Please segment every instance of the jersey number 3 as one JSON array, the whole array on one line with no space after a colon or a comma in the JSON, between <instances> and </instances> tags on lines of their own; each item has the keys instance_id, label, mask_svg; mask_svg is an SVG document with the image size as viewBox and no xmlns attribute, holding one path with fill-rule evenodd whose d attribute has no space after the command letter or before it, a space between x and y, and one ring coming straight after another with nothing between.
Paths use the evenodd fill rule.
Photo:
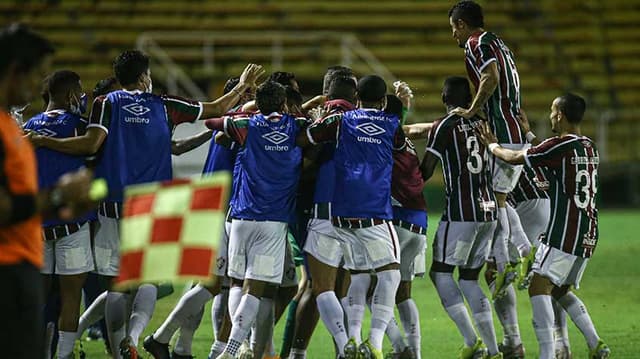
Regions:
<instances>
[{"instance_id":1,"label":"jersey number 3","mask_svg":"<svg viewBox=\"0 0 640 359\"><path fill-rule=\"evenodd\" d=\"M595 208L595 198L597 191L596 180L597 172L593 171L590 176L588 171L583 169L576 172L576 193L574 196L574 201L577 207L581 209L586 209L590 204L591 208ZM584 182L584 185L581 184Z\"/></svg>"},{"instance_id":2,"label":"jersey number 3","mask_svg":"<svg viewBox=\"0 0 640 359\"><path fill-rule=\"evenodd\" d=\"M468 159L466 163L467 169L473 174L478 174L482 171L483 165L483 159L480 153L479 143L476 136L469 136L466 141L466 145L469 155Z\"/></svg>"}]
</instances>

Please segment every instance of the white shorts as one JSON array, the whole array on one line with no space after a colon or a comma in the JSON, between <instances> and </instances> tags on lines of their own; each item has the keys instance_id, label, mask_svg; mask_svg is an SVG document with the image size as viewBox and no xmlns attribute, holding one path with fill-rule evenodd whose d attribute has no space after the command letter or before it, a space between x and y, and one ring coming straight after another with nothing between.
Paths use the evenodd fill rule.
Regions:
<instances>
[{"instance_id":1,"label":"white shorts","mask_svg":"<svg viewBox=\"0 0 640 359\"><path fill-rule=\"evenodd\" d=\"M414 261L414 276L420 278L424 277L424 276L426 272L426 259L427 261L426 254L426 241L422 252L417 255Z\"/></svg>"},{"instance_id":2,"label":"white shorts","mask_svg":"<svg viewBox=\"0 0 640 359\"><path fill-rule=\"evenodd\" d=\"M281 282L280 287L298 287L298 280L294 258L292 249L290 244L287 239L286 244L285 258L284 263L283 274Z\"/></svg>"},{"instance_id":3,"label":"white shorts","mask_svg":"<svg viewBox=\"0 0 640 359\"><path fill-rule=\"evenodd\" d=\"M120 245L120 235L119 230L120 226L119 219L107 217L98 214L98 227L94 240L95 273L107 276L116 276L119 274L120 260L120 255L119 251Z\"/></svg>"},{"instance_id":4,"label":"white shorts","mask_svg":"<svg viewBox=\"0 0 640 359\"><path fill-rule=\"evenodd\" d=\"M228 253L229 259L228 276L240 280L249 279L262 281L271 283L280 284L283 276L287 237L288 231L287 223L270 221L257 221L233 219L229 239Z\"/></svg>"},{"instance_id":5,"label":"white shorts","mask_svg":"<svg viewBox=\"0 0 640 359\"><path fill-rule=\"evenodd\" d=\"M497 225L497 221L485 222L450 222L440 221L434 242L433 249L433 260L439 262L454 266L465 268L474 269L481 267L486 261L489 255L494 232Z\"/></svg>"},{"instance_id":6,"label":"white shorts","mask_svg":"<svg viewBox=\"0 0 640 359\"><path fill-rule=\"evenodd\" d=\"M363 271L375 269L394 263L400 264L400 245L398 239L397 234L391 221L385 221L385 223L363 228L354 228L334 227L339 238L344 241L343 252L346 269L353 270Z\"/></svg>"},{"instance_id":7,"label":"white shorts","mask_svg":"<svg viewBox=\"0 0 640 359\"><path fill-rule=\"evenodd\" d=\"M501 193L509 193L514 189L518 182L521 173L523 169L523 165L512 165L503 161L495 156L492 156L491 167L492 165L492 175L493 179L492 183L493 191ZM531 144L500 144L501 147L513 150L520 150L529 148Z\"/></svg>"},{"instance_id":8,"label":"white shorts","mask_svg":"<svg viewBox=\"0 0 640 359\"><path fill-rule=\"evenodd\" d=\"M91 248L91 241L90 224L87 222L81 226L79 230L67 236L57 239L44 241L44 265L40 272L46 274L73 275L90 272L94 269L94 261Z\"/></svg>"},{"instance_id":9,"label":"white shorts","mask_svg":"<svg viewBox=\"0 0 640 359\"><path fill-rule=\"evenodd\" d=\"M231 229L231 223L226 221L225 221L223 230L222 239L216 252L216 258L212 272L212 274L221 277L227 277L228 261L228 249L229 237Z\"/></svg>"},{"instance_id":10,"label":"white shorts","mask_svg":"<svg viewBox=\"0 0 640 359\"><path fill-rule=\"evenodd\" d=\"M518 203L515 208L516 211L519 217L524 231L528 238L529 242L537 246L538 245L540 236L545 233L550 219L550 199L534 199L527 201Z\"/></svg>"},{"instance_id":11,"label":"white shorts","mask_svg":"<svg viewBox=\"0 0 640 359\"><path fill-rule=\"evenodd\" d=\"M534 262L532 267L532 271L548 279L556 286L572 285L577 289L586 268L588 262L588 258L578 257L574 255L566 253L560 250L541 243L536 253Z\"/></svg>"},{"instance_id":12,"label":"white shorts","mask_svg":"<svg viewBox=\"0 0 640 359\"><path fill-rule=\"evenodd\" d=\"M401 281L410 281L414 279L415 275L415 263L419 258L419 254L424 253L426 248L426 235L413 232L398 226L394 226L397 233L401 250L400 259L400 265Z\"/></svg>"},{"instance_id":13,"label":"white shorts","mask_svg":"<svg viewBox=\"0 0 640 359\"><path fill-rule=\"evenodd\" d=\"M343 258L343 251L342 244L331 221L331 220L311 218L307 227L307 236L304 247L304 251L312 256L319 261L331 267L338 268L342 262Z\"/></svg>"}]
</instances>

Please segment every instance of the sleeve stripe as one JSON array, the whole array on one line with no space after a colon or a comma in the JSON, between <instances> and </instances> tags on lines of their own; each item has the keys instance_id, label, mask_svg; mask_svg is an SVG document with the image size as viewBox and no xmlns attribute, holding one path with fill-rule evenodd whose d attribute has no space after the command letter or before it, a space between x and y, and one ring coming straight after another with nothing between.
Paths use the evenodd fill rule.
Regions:
<instances>
[{"instance_id":1,"label":"sleeve stripe","mask_svg":"<svg viewBox=\"0 0 640 359\"><path fill-rule=\"evenodd\" d=\"M104 126L100 124L88 124L86 127L87 129L92 127L99 128L106 132L107 135L109 132L109 130Z\"/></svg>"},{"instance_id":2,"label":"sleeve stripe","mask_svg":"<svg viewBox=\"0 0 640 359\"><path fill-rule=\"evenodd\" d=\"M199 111L197 116L195 120L195 121L199 121L200 120L203 113L203 106L202 102L198 102L199 107Z\"/></svg>"},{"instance_id":3,"label":"sleeve stripe","mask_svg":"<svg viewBox=\"0 0 640 359\"><path fill-rule=\"evenodd\" d=\"M498 61L495 59L497 58L491 58L481 65L479 69L479 72L482 72L490 63Z\"/></svg>"},{"instance_id":4,"label":"sleeve stripe","mask_svg":"<svg viewBox=\"0 0 640 359\"><path fill-rule=\"evenodd\" d=\"M567 141L566 140L562 142L557 144L550 148L544 151L536 153L526 153L526 157L534 157L538 156L545 155L559 147L569 143L579 140L576 138L574 138ZM539 145L535 147L534 148L541 146Z\"/></svg>"},{"instance_id":5,"label":"sleeve stripe","mask_svg":"<svg viewBox=\"0 0 640 359\"><path fill-rule=\"evenodd\" d=\"M438 151L433 148L429 147L428 147L425 149L429 152L430 152L436 156L441 160L442 160L442 154Z\"/></svg>"},{"instance_id":6,"label":"sleeve stripe","mask_svg":"<svg viewBox=\"0 0 640 359\"><path fill-rule=\"evenodd\" d=\"M107 99L105 97L102 102L101 111L100 115L99 124L102 125L104 124L104 116L106 104Z\"/></svg>"},{"instance_id":7,"label":"sleeve stripe","mask_svg":"<svg viewBox=\"0 0 640 359\"><path fill-rule=\"evenodd\" d=\"M317 143L312 136L310 131L311 127L307 127L306 131L306 135L308 139L311 144L316 145Z\"/></svg>"}]
</instances>

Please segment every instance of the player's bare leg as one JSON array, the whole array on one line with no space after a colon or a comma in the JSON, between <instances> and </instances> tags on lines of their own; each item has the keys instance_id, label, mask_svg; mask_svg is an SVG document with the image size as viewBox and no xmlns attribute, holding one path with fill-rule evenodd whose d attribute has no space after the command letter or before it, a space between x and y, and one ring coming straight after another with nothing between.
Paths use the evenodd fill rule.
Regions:
<instances>
[{"instance_id":1,"label":"player's bare leg","mask_svg":"<svg viewBox=\"0 0 640 359\"><path fill-rule=\"evenodd\" d=\"M312 285L311 281L307 281L303 292L298 301L298 305L296 311L296 316L294 334L291 349L289 353L281 352L281 358L301 359L306 358L306 351L315 328L319 319L319 315L315 298L312 291Z\"/></svg>"},{"instance_id":2,"label":"player's bare leg","mask_svg":"<svg viewBox=\"0 0 640 359\"><path fill-rule=\"evenodd\" d=\"M59 358L65 358L72 357L74 345L76 338L76 333L78 329L79 311L82 294L82 288L87 276L87 272L75 275L59 275L58 277L60 288L61 307L59 323L58 324L59 334L58 349L57 353Z\"/></svg>"}]
</instances>

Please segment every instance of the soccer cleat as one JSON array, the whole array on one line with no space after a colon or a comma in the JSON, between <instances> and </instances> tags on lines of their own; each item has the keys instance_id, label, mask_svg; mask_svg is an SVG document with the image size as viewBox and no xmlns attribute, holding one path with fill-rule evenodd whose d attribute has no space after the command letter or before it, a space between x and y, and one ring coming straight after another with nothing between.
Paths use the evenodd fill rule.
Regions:
<instances>
[{"instance_id":1,"label":"soccer cleat","mask_svg":"<svg viewBox=\"0 0 640 359\"><path fill-rule=\"evenodd\" d=\"M499 344L499 350L503 355L504 359L520 359L525 358L525 353L524 348L522 342L520 345L513 347L506 346L502 344Z\"/></svg>"},{"instance_id":2,"label":"soccer cleat","mask_svg":"<svg viewBox=\"0 0 640 359\"><path fill-rule=\"evenodd\" d=\"M74 344L73 354L72 354L74 359L85 359L86 357L86 353L84 352L82 344L80 340L76 340Z\"/></svg>"},{"instance_id":3,"label":"soccer cleat","mask_svg":"<svg viewBox=\"0 0 640 359\"><path fill-rule=\"evenodd\" d=\"M569 347L565 346L558 346L560 347L556 347L555 354L555 359L572 359L572 355Z\"/></svg>"},{"instance_id":4,"label":"soccer cleat","mask_svg":"<svg viewBox=\"0 0 640 359\"><path fill-rule=\"evenodd\" d=\"M133 345L131 338L131 337L126 336L120 343L119 347L120 353L123 359L138 359L138 354L136 346Z\"/></svg>"},{"instance_id":5,"label":"soccer cleat","mask_svg":"<svg viewBox=\"0 0 640 359\"><path fill-rule=\"evenodd\" d=\"M359 359L358 352L358 347L355 338L350 338L348 342L345 344L344 351L344 358L347 359Z\"/></svg>"},{"instance_id":6,"label":"soccer cleat","mask_svg":"<svg viewBox=\"0 0 640 359\"><path fill-rule=\"evenodd\" d=\"M486 347L480 339L478 338L473 346L463 346L460 350L458 357L460 359L480 359L486 357Z\"/></svg>"},{"instance_id":7,"label":"soccer cleat","mask_svg":"<svg viewBox=\"0 0 640 359\"><path fill-rule=\"evenodd\" d=\"M414 350L409 346L408 346L401 352L389 352L383 357L386 359L414 359L416 358L416 354Z\"/></svg>"},{"instance_id":8,"label":"soccer cleat","mask_svg":"<svg viewBox=\"0 0 640 359\"><path fill-rule=\"evenodd\" d=\"M610 357L611 352L608 346L601 340L600 341L599 339L598 344L595 348L591 350L589 355L589 359L605 359Z\"/></svg>"},{"instance_id":9,"label":"soccer cleat","mask_svg":"<svg viewBox=\"0 0 640 359\"><path fill-rule=\"evenodd\" d=\"M171 354L171 359L193 359L195 358L191 355L185 355L177 354L174 350Z\"/></svg>"},{"instance_id":10,"label":"soccer cleat","mask_svg":"<svg viewBox=\"0 0 640 359\"><path fill-rule=\"evenodd\" d=\"M239 349L236 357L239 359L252 359L254 358L254 354L247 340L244 340L242 344Z\"/></svg>"},{"instance_id":11,"label":"soccer cleat","mask_svg":"<svg viewBox=\"0 0 640 359\"><path fill-rule=\"evenodd\" d=\"M518 265L512 265L511 263L507 263L503 272L497 272L495 276L495 285L494 289L492 293L492 301L498 299L505 295L505 291L510 284L518 279L518 272L516 266Z\"/></svg>"},{"instance_id":12,"label":"soccer cleat","mask_svg":"<svg viewBox=\"0 0 640 359\"><path fill-rule=\"evenodd\" d=\"M161 343L154 339L152 335L145 337L143 342L143 346L146 351L151 354L154 359L171 359L168 348L168 344Z\"/></svg>"},{"instance_id":13,"label":"soccer cleat","mask_svg":"<svg viewBox=\"0 0 640 359\"><path fill-rule=\"evenodd\" d=\"M375 348L370 344L369 340L365 340L358 348L358 359L384 359L384 357L382 351Z\"/></svg>"},{"instance_id":14,"label":"soccer cleat","mask_svg":"<svg viewBox=\"0 0 640 359\"><path fill-rule=\"evenodd\" d=\"M521 261L519 267L519 276L517 282L517 289L522 290L528 289L532 278L532 268L535 258L535 254L537 250L536 246L532 246L530 251L528 255L521 258Z\"/></svg>"},{"instance_id":15,"label":"soccer cleat","mask_svg":"<svg viewBox=\"0 0 640 359\"><path fill-rule=\"evenodd\" d=\"M486 358L491 359L502 359L504 358L502 353L498 352L498 353L492 356L489 356Z\"/></svg>"},{"instance_id":16,"label":"soccer cleat","mask_svg":"<svg viewBox=\"0 0 640 359\"><path fill-rule=\"evenodd\" d=\"M102 332L99 326L93 326L88 329L88 331L86 339L88 341L103 340L103 337Z\"/></svg>"},{"instance_id":17,"label":"soccer cleat","mask_svg":"<svg viewBox=\"0 0 640 359\"><path fill-rule=\"evenodd\" d=\"M223 353L216 357L215 359L235 359L235 357L229 353L223 352Z\"/></svg>"}]
</instances>

